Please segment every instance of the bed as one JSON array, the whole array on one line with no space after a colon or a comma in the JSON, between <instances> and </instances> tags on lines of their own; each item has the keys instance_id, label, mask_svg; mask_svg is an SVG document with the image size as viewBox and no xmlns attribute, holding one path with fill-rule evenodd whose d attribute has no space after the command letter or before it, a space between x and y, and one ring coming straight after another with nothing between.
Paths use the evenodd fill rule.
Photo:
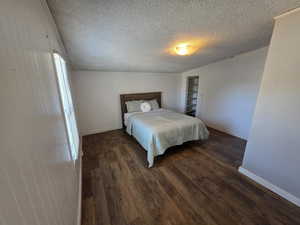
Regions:
<instances>
[{"instance_id":1,"label":"bed","mask_svg":"<svg viewBox=\"0 0 300 225\"><path fill-rule=\"evenodd\" d=\"M155 157L163 154L170 147L183 144L184 142L196 140L203 140L208 139L209 133L204 123L200 119L182 114L174 112L173 111L161 108L161 92L152 92L150 93L121 94L120 96L122 119L123 127L129 135L133 136L147 152L147 159L149 168L153 166ZM148 112L127 112L126 102L135 101L139 100L148 101L153 100L157 101L159 108Z\"/></svg>"}]
</instances>

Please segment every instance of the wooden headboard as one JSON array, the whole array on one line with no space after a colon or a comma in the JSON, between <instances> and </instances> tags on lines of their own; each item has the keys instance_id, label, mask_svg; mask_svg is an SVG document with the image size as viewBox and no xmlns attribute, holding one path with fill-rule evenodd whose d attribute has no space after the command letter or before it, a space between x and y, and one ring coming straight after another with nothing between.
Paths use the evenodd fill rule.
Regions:
<instances>
[{"instance_id":1,"label":"wooden headboard","mask_svg":"<svg viewBox=\"0 0 300 225\"><path fill-rule=\"evenodd\" d=\"M159 105L160 108L161 106L161 92L150 92L148 93L140 93L122 94L120 95L121 111L122 122L123 128L125 128L124 119L124 114L127 113L127 108L125 103L128 101L139 100L149 100L156 99Z\"/></svg>"}]
</instances>

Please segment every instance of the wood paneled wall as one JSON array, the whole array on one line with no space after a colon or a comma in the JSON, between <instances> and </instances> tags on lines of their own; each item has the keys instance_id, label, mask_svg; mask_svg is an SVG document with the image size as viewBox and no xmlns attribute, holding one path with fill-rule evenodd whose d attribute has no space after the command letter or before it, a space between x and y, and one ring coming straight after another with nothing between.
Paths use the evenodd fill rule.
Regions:
<instances>
[{"instance_id":1,"label":"wood paneled wall","mask_svg":"<svg viewBox=\"0 0 300 225\"><path fill-rule=\"evenodd\" d=\"M56 80L50 51L55 50L64 54L64 50L58 37L55 26L50 13L44 0L1 0L0 9L0 132L0 225L74 225L76 221L78 203L78 171L70 157L62 113L60 106Z\"/></svg>"}]
</instances>

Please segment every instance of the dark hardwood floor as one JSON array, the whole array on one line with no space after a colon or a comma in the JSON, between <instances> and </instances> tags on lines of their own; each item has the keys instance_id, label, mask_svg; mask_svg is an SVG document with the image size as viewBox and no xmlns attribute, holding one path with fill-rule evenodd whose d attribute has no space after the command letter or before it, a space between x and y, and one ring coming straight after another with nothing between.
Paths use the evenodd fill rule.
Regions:
<instances>
[{"instance_id":1,"label":"dark hardwood floor","mask_svg":"<svg viewBox=\"0 0 300 225\"><path fill-rule=\"evenodd\" d=\"M203 143L199 142L192 142L171 148L164 156L160 156L155 162L154 168L146 169L146 153L138 143L131 137L119 130L86 136L83 139L83 182L82 225L197 225L233 225L237 224L254 225L290 225L300 224L300 208L292 204L238 173L237 168L241 163L245 148L246 142L238 138L210 129L211 135L209 140Z\"/></svg>"}]
</instances>

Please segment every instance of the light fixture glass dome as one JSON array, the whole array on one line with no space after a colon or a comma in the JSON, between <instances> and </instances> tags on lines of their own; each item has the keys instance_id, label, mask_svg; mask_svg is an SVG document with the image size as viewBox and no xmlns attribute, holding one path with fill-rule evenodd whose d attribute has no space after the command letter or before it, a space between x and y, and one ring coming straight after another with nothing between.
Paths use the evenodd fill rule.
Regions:
<instances>
[{"instance_id":1,"label":"light fixture glass dome","mask_svg":"<svg viewBox=\"0 0 300 225\"><path fill-rule=\"evenodd\" d=\"M191 46L190 45L186 43L181 43L183 44L180 44L175 47L175 52L179 55L183 55L181 56L187 55L189 54Z\"/></svg>"}]
</instances>

